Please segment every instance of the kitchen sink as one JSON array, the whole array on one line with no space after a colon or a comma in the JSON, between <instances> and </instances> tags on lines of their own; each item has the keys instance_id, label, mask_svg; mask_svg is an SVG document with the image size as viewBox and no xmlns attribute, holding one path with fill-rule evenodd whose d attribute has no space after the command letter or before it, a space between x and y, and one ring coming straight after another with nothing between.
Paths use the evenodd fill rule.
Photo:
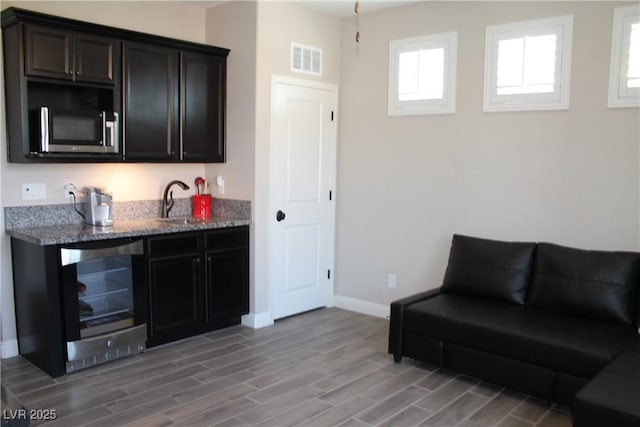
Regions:
<instances>
[{"instance_id":1,"label":"kitchen sink","mask_svg":"<svg viewBox=\"0 0 640 427\"><path fill-rule=\"evenodd\" d=\"M177 217L175 218L161 218L157 219L157 221L168 224L175 225L203 224L207 221L201 218L185 217Z\"/></svg>"}]
</instances>

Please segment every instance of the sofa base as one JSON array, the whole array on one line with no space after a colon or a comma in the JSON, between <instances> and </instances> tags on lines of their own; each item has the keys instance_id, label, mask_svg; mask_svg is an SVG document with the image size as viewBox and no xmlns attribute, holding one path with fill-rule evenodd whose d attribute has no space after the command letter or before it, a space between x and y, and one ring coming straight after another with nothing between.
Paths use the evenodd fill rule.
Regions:
<instances>
[{"instance_id":1,"label":"sofa base","mask_svg":"<svg viewBox=\"0 0 640 427\"><path fill-rule=\"evenodd\" d=\"M619 356L582 389L576 395L572 414L575 427L597 427L601 426L632 427L640 426L640 354L628 351Z\"/></svg>"},{"instance_id":2,"label":"sofa base","mask_svg":"<svg viewBox=\"0 0 640 427\"><path fill-rule=\"evenodd\" d=\"M588 380L567 374L555 372L549 369L464 346L413 333L407 331L404 335L403 348L403 355L422 362L433 364L535 396L546 400L569 406L573 404L573 399L578 390L586 384Z\"/></svg>"}]
</instances>

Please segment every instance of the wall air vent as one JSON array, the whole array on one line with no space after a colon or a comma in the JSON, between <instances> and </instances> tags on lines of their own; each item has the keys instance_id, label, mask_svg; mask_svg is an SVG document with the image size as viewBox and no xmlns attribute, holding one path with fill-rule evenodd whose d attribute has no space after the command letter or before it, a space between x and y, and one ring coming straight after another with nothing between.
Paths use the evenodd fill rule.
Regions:
<instances>
[{"instance_id":1,"label":"wall air vent","mask_svg":"<svg viewBox=\"0 0 640 427\"><path fill-rule=\"evenodd\" d=\"M291 43L291 70L297 72L322 76L322 49L316 48L295 43Z\"/></svg>"}]
</instances>

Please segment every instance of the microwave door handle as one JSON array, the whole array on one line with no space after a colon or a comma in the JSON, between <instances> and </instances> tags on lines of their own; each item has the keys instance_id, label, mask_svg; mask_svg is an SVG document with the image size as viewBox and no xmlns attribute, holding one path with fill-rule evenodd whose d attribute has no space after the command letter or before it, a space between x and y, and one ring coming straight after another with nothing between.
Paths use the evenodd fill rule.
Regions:
<instances>
[{"instance_id":1,"label":"microwave door handle","mask_svg":"<svg viewBox=\"0 0 640 427\"><path fill-rule=\"evenodd\" d=\"M114 120L110 123L111 127L111 131L110 138L111 145L116 150L114 151L119 152L119 114L116 112L113 113L114 117Z\"/></svg>"},{"instance_id":2,"label":"microwave door handle","mask_svg":"<svg viewBox=\"0 0 640 427\"><path fill-rule=\"evenodd\" d=\"M50 142L49 135L50 135L49 128L49 111L48 107L40 107L40 152L49 152L49 146Z\"/></svg>"},{"instance_id":3,"label":"microwave door handle","mask_svg":"<svg viewBox=\"0 0 640 427\"><path fill-rule=\"evenodd\" d=\"M102 140L100 141L100 145L104 147L106 147L106 112L104 111L102 111L101 115L100 115L102 119Z\"/></svg>"},{"instance_id":4,"label":"microwave door handle","mask_svg":"<svg viewBox=\"0 0 640 427\"><path fill-rule=\"evenodd\" d=\"M105 122L106 133L105 144L104 142L105 147L113 147L118 152L118 138L117 134L118 124L118 113L113 113L114 118L113 120L109 120Z\"/></svg>"}]
</instances>

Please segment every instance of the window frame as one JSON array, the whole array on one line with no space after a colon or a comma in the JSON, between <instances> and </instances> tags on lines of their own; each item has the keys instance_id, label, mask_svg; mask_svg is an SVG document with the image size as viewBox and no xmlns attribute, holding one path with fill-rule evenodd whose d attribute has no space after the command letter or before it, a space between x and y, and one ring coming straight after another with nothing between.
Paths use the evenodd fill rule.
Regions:
<instances>
[{"instance_id":1,"label":"window frame","mask_svg":"<svg viewBox=\"0 0 640 427\"><path fill-rule=\"evenodd\" d=\"M624 65L628 64L629 54L622 54L630 34L626 34L626 30L625 26L627 19L640 18L640 6L635 5L614 8L612 33L611 56L609 80L608 103L608 108L640 107L640 88L634 88L630 89L623 86L627 79L627 70L624 69Z\"/></svg>"},{"instance_id":2,"label":"window frame","mask_svg":"<svg viewBox=\"0 0 640 427\"><path fill-rule=\"evenodd\" d=\"M573 15L564 15L562 16L490 26L485 27L485 59L484 82L483 111L488 112L563 110L569 110L573 21ZM553 33L557 36L556 43L556 62L554 84L554 91L550 93L530 93L498 95L497 78L498 54L498 45L500 41L531 36L539 36Z\"/></svg>"},{"instance_id":3,"label":"window frame","mask_svg":"<svg viewBox=\"0 0 640 427\"><path fill-rule=\"evenodd\" d=\"M388 116L426 115L445 114L455 113L456 105L456 78L457 56L457 45L458 35L456 31L407 38L391 40L389 47L389 72L388 95ZM403 101L399 100L398 91L399 55L404 52L425 49L444 48L443 99L411 100Z\"/></svg>"}]
</instances>

